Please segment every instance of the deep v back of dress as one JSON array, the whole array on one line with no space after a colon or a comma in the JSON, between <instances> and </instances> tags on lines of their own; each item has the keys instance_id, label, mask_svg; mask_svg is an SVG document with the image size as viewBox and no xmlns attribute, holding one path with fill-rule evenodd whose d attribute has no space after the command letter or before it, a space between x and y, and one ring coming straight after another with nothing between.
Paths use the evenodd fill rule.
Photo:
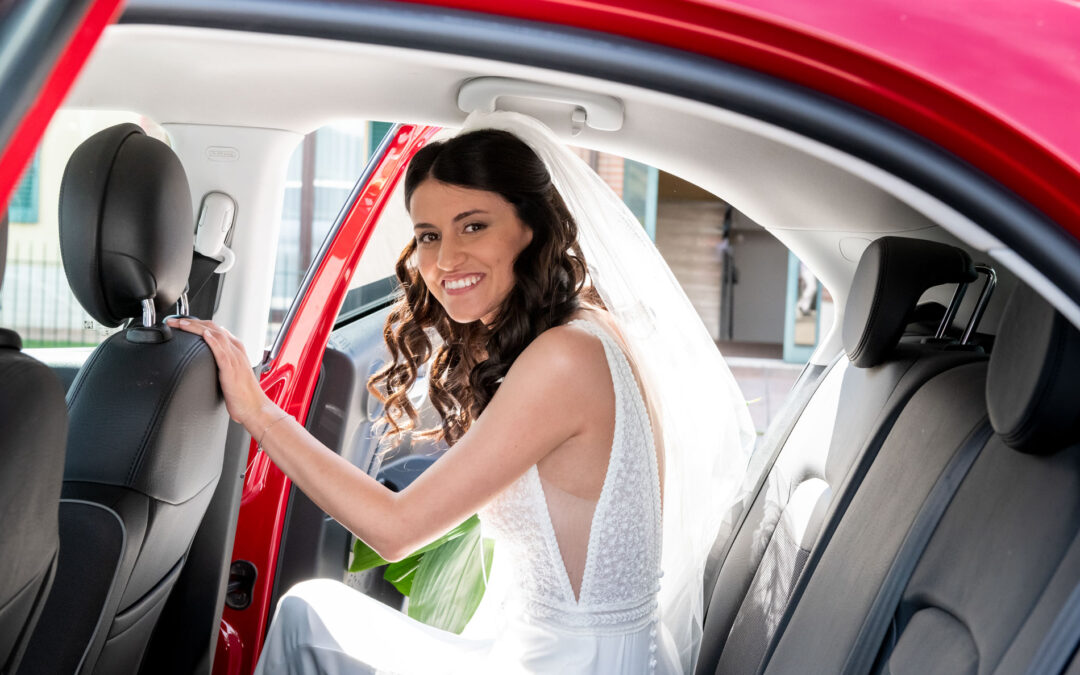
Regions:
<instances>
[{"instance_id":1,"label":"deep v back of dress","mask_svg":"<svg viewBox=\"0 0 1080 675\"><path fill-rule=\"evenodd\" d=\"M595 322L579 319L571 322L598 338L603 345L615 394L615 423L610 458L599 499L594 504L565 493L542 479L535 465L479 513L486 533L495 534L500 565L507 560L513 569L521 612L533 619L558 625L612 631L628 629L655 614L660 567L661 531L660 481L651 421L629 362L616 340ZM581 570L580 592L575 594L567 570Z\"/></svg>"}]
</instances>

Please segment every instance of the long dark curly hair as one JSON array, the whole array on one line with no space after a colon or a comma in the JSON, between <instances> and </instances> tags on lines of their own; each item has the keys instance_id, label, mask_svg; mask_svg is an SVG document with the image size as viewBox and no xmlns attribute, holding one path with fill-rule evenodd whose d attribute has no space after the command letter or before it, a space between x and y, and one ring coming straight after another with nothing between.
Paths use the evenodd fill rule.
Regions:
<instances>
[{"instance_id":1,"label":"long dark curly hair","mask_svg":"<svg viewBox=\"0 0 1080 675\"><path fill-rule=\"evenodd\" d=\"M488 326L479 321L463 324L453 321L428 289L415 264L416 241L411 239L397 260L396 273L402 290L385 323L384 336L392 361L369 380L367 389L383 403L388 436L415 429L419 417L407 394L422 366L430 360L430 400L442 419L441 429L423 430L421 434L455 444L487 406L513 362L541 332L567 322L585 301L601 306L599 298L587 283L586 264L577 242L578 228L543 163L530 147L510 132L485 128L428 145L415 154L406 172L404 189L407 208L417 187L427 180L496 193L515 208L517 216L533 232L531 241L513 263L514 285ZM432 344L433 333L441 340L437 347Z\"/></svg>"}]
</instances>

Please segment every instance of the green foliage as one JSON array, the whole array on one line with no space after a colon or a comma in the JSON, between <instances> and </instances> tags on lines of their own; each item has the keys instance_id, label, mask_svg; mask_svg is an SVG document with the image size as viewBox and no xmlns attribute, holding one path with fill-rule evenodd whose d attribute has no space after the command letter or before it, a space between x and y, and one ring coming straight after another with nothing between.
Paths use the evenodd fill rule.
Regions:
<instances>
[{"instance_id":1,"label":"green foliage","mask_svg":"<svg viewBox=\"0 0 1080 675\"><path fill-rule=\"evenodd\" d=\"M387 567L384 573L384 578L392 584L403 596L411 596L413 582L423 554L415 554L398 562L390 563Z\"/></svg>"},{"instance_id":2,"label":"green foliage","mask_svg":"<svg viewBox=\"0 0 1080 675\"><path fill-rule=\"evenodd\" d=\"M483 597L494 554L494 541L481 537L478 517L474 516L431 543L398 562L389 563L358 539L354 545L354 557L348 571L357 572L386 564L384 578L410 599L408 613L413 618L444 630L460 633L474 613Z\"/></svg>"}]
</instances>

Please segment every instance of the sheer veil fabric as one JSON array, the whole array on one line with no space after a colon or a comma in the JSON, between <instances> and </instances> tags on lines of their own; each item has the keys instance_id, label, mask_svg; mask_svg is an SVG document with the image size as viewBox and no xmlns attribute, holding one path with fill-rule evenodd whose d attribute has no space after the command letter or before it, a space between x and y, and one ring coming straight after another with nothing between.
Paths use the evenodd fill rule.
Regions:
<instances>
[{"instance_id":1,"label":"sheer veil fabric","mask_svg":"<svg viewBox=\"0 0 1080 675\"><path fill-rule=\"evenodd\" d=\"M589 265L590 279L618 325L637 368L660 427L665 460L662 578L659 599L664 624L678 648L683 672L693 672L702 634L704 565L713 543L737 497L756 437L744 397L694 308L637 219L595 172L539 121L521 114L505 112L475 112L467 118L461 133L484 128L504 129L525 141L546 164L556 187L578 224L580 246Z\"/></svg>"}]
</instances>

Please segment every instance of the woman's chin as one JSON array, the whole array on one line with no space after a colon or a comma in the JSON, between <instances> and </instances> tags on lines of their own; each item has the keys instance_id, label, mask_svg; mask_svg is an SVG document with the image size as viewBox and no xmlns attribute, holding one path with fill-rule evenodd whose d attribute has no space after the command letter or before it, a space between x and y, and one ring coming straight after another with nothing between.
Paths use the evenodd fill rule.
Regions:
<instances>
[{"instance_id":1,"label":"woman's chin","mask_svg":"<svg viewBox=\"0 0 1080 675\"><path fill-rule=\"evenodd\" d=\"M489 323L488 319L493 318L498 311L499 302L483 301L479 298L474 299L470 298L465 302L465 298L444 297L437 298L449 318L457 324L465 325L482 320L485 324Z\"/></svg>"},{"instance_id":2,"label":"woman's chin","mask_svg":"<svg viewBox=\"0 0 1080 675\"><path fill-rule=\"evenodd\" d=\"M456 323L464 325L472 323L481 320L484 315L484 312L471 311L459 309L453 311L443 306L450 319Z\"/></svg>"}]
</instances>

